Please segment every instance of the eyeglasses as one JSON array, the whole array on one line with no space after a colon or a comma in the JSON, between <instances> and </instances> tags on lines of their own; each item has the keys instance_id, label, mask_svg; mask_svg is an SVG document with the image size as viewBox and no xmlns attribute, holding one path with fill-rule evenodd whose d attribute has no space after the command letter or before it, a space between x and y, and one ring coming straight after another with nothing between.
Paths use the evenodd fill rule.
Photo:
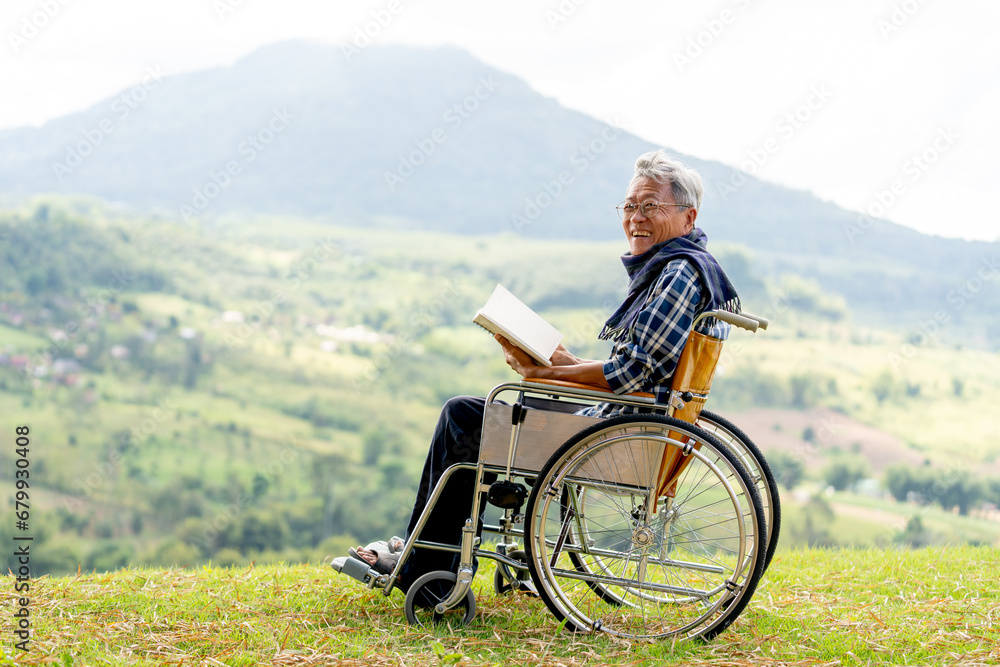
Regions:
<instances>
[{"instance_id":1,"label":"eyeglasses","mask_svg":"<svg viewBox=\"0 0 1000 667\"><path fill-rule=\"evenodd\" d=\"M624 219L630 217L640 210L643 216L648 218L652 217L663 207L676 206L682 208L690 208L690 205L660 202L648 200L640 204L624 202L616 207L619 214L620 218Z\"/></svg>"}]
</instances>

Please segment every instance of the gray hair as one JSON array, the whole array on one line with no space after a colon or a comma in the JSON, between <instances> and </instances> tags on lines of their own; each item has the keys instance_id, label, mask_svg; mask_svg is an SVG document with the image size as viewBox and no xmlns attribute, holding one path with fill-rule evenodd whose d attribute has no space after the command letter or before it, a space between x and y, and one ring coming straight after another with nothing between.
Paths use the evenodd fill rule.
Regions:
<instances>
[{"instance_id":1,"label":"gray hair","mask_svg":"<svg viewBox=\"0 0 1000 667\"><path fill-rule=\"evenodd\" d=\"M672 188L672 194L676 203L686 205L700 210L704 191L703 181L697 172L669 156L663 148L643 154L636 160L633 177L629 186L638 178L648 178L661 183L670 183Z\"/></svg>"}]
</instances>

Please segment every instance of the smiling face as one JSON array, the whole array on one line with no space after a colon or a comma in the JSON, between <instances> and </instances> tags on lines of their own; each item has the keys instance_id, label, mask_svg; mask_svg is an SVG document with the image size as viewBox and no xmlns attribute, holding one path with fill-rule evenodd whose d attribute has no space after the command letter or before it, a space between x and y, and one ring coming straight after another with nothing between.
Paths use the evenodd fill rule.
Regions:
<instances>
[{"instance_id":1,"label":"smiling face","mask_svg":"<svg viewBox=\"0 0 1000 667\"><path fill-rule=\"evenodd\" d=\"M661 206L648 217L642 214L640 207L633 215L624 217L623 226L629 245L631 255L636 256L643 254L655 245L689 233L693 230L697 213L697 209L674 206ZM640 177L630 185L625 199L626 203L640 204L649 201L671 204L675 204L671 183L661 183L653 179Z\"/></svg>"}]
</instances>

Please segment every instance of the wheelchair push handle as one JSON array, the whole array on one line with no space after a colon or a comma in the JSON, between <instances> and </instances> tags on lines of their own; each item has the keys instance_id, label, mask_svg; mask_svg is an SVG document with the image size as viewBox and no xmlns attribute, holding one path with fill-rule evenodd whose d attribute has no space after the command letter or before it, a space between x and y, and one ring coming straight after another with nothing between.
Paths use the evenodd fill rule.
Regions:
<instances>
[{"instance_id":1,"label":"wheelchair push handle","mask_svg":"<svg viewBox=\"0 0 1000 667\"><path fill-rule=\"evenodd\" d=\"M740 315L747 318L757 321L759 329L763 330L767 330L770 321L766 318L746 312L741 312Z\"/></svg>"},{"instance_id":2,"label":"wheelchair push handle","mask_svg":"<svg viewBox=\"0 0 1000 667\"><path fill-rule=\"evenodd\" d=\"M713 310L711 311L706 311L696 318L695 324L702 319L711 317L728 323L732 325L755 333L759 328L767 329L767 320L744 314L737 314L721 310Z\"/></svg>"}]
</instances>

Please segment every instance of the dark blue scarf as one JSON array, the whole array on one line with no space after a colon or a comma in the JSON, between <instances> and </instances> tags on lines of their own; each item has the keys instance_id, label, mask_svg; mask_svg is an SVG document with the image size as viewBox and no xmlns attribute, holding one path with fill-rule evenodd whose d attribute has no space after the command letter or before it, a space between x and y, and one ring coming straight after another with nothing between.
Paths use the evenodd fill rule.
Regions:
<instances>
[{"instance_id":1,"label":"dark blue scarf","mask_svg":"<svg viewBox=\"0 0 1000 667\"><path fill-rule=\"evenodd\" d=\"M639 314L646 304L649 292L667 264L674 259L685 258L693 262L701 280L703 296L702 301L702 310L721 309L736 313L740 313L740 302L736 290L717 261L707 250L707 236L700 228L696 228L686 236L675 238L654 246L640 256L633 256L627 252L621 259L629 276L628 294L617 310L607 321L599 337L603 340L623 340L633 326Z\"/></svg>"}]
</instances>

